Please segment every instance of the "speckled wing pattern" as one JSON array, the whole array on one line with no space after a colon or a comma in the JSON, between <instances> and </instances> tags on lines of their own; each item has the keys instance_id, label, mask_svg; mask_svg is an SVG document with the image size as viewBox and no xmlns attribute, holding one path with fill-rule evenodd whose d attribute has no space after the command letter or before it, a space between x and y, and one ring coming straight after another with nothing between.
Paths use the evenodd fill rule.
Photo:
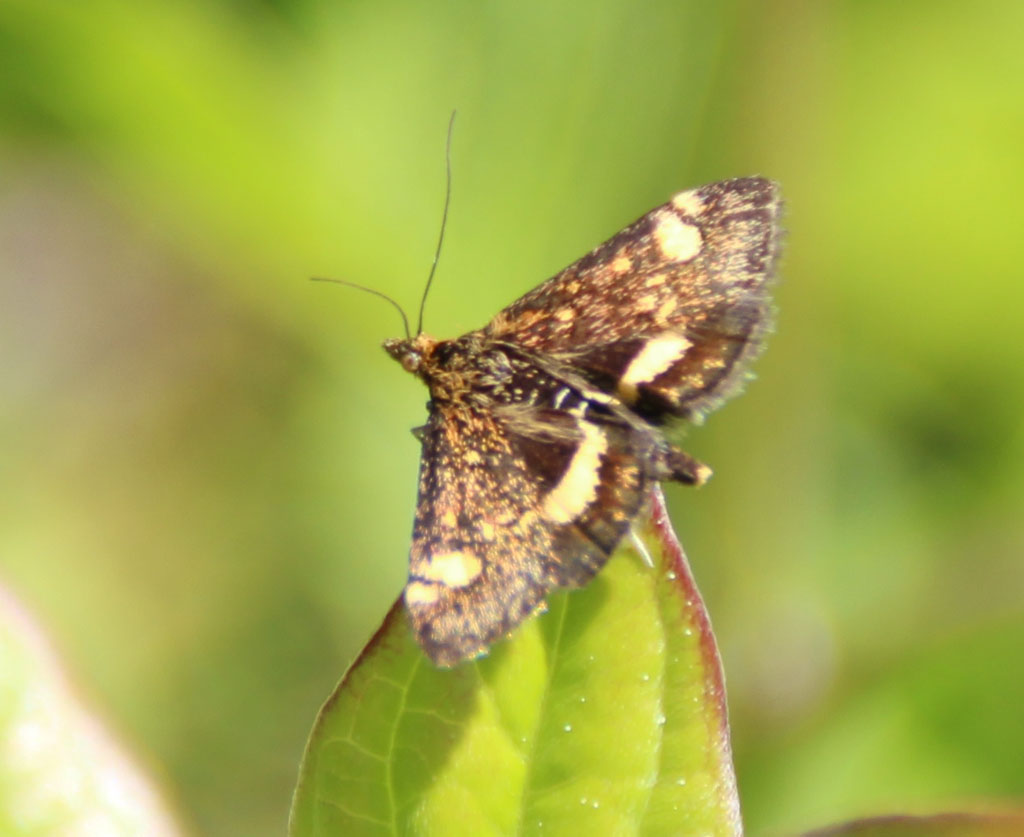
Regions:
<instances>
[{"instance_id":1,"label":"speckled wing pattern","mask_svg":"<svg viewBox=\"0 0 1024 837\"><path fill-rule=\"evenodd\" d=\"M429 422L418 434L423 444L418 500L405 601L417 640L435 663L448 666L480 654L542 606L550 589L585 584L607 560L643 506L653 480L701 484L711 470L668 442L661 427L672 418L696 419L739 386L770 322L769 288L778 247L779 200L775 183L761 178L741 178L680 193L499 313L484 329L444 342L421 334L412 339L385 341L387 351L426 383L431 393Z\"/></svg>"},{"instance_id":2,"label":"speckled wing pattern","mask_svg":"<svg viewBox=\"0 0 1024 837\"><path fill-rule=\"evenodd\" d=\"M778 251L780 201L776 183L762 178L738 178L679 193L671 201L645 215L594 250L499 313L484 330L488 336L561 357L589 371L605 388L619 388L655 418L661 413L692 419L714 406L742 383L746 364L761 350L761 339L771 324L770 286ZM647 381L638 378L644 351L648 359L671 358L660 372ZM690 344L679 358L671 355L671 347L684 341Z\"/></svg>"},{"instance_id":3,"label":"speckled wing pattern","mask_svg":"<svg viewBox=\"0 0 1024 837\"><path fill-rule=\"evenodd\" d=\"M647 478L639 464L645 452L637 448L647 441L611 424L601 432L608 435L601 456L592 455L588 481L576 498L551 494L587 438L583 432L562 432L568 428L540 423L523 435L502 421L500 412L474 406L462 409L444 405L433 411L425 436L406 601L420 643L434 662L450 665L481 652L539 608L552 587L584 585L603 564L643 501ZM467 449L466 433L474 440Z\"/></svg>"}]
</instances>

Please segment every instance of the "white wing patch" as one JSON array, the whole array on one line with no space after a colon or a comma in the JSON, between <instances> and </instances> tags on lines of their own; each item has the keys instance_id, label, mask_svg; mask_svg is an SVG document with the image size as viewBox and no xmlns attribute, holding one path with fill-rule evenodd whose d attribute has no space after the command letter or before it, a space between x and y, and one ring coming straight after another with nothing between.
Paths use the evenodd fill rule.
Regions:
<instances>
[{"instance_id":1,"label":"white wing patch","mask_svg":"<svg viewBox=\"0 0 1024 837\"><path fill-rule=\"evenodd\" d=\"M685 262L691 260L699 254L703 245L701 233L697 226L686 223L669 211L662 211L655 216L655 222L652 232L653 239L661 253L668 260L674 262Z\"/></svg>"},{"instance_id":2,"label":"white wing patch","mask_svg":"<svg viewBox=\"0 0 1024 837\"><path fill-rule=\"evenodd\" d=\"M704 212L704 202L696 190L688 190L676 194L671 201L672 205L678 210L684 214L695 218Z\"/></svg>"},{"instance_id":3,"label":"white wing patch","mask_svg":"<svg viewBox=\"0 0 1024 837\"><path fill-rule=\"evenodd\" d=\"M426 581L439 583L452 588L464 587L470 584L480 573L482 569L482 560L473 553L461 550L433 555L424 565L416 568L416 576Z\"/></svg>"},{"instance_id":4,"label":"white wing patch","mask_svg":"<svg viewBox=\"0 0 1024 837\"><path fill-rule=\"evenodd\" d=\"M583 437L559 482L548 493L541 504L541 513L548 519L557 523L568 523L578 518L596 498L600 479L601 458L607 452L608 440L603 430L586 421L579 423Z\"/></svg>"},{"instance_id":5,"label":"white wing patch","mask_svg":"<svg viewBox=\"0 0 1024 837\"><path fill-rule=\"evenodd\" d=\"M649 340L633 358L620 379L617 388L620 395L625 402L634 403L638 396L638 385L651 382L660 374L666 371L687 352L692 345L691 341L676 333L666 333Z\"/></svg>"},{"instance_id":6,"label":"white wing patch","mask_svg":"<svg viewBox=\"0 0 1024 837\"><path fill-rule=\"evenodd\" d=\"M411 581L406 584L404 596L407 607L428 605L436 603L440 597L440 592L437 585L432 583L431 584L415 581Z\"/></svg>"}]
</instances>

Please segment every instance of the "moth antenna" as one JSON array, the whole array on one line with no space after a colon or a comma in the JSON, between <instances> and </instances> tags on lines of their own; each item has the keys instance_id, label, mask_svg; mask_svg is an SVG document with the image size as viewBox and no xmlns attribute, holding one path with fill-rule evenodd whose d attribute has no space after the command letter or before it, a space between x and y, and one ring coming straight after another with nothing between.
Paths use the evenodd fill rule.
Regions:
<instances>
[{"instance_id":1,"label":"moth antenna","mask_svg":"<svg viewBox=\"0 0 1024 837\"><path fill-rule=\"evenodd\" d=\"M452 180L451 149L452 134L456 112L454 109L451 114L448 129L445 152L446 160L446 191L440 232L437 246L420 305L416 333L421 334L425 304L435 273L439 259L445 234L446 224L450 201Z\"/></svg>"},{"instance_id":2,"label":"moth antenna","mask_svg":"<svg viewBox=\"0 0 1024 837\"><path fill-rule=\"evenodd\" d=\"M369 293L379 297L390 303L400 313L403 323L406 339L411 341L412 337L410 331L408 318L402 307L390 296L380 291L345 280L321 277L311 277L311 281L329 282L349 287Z\"/></svg>"}]
</instances>

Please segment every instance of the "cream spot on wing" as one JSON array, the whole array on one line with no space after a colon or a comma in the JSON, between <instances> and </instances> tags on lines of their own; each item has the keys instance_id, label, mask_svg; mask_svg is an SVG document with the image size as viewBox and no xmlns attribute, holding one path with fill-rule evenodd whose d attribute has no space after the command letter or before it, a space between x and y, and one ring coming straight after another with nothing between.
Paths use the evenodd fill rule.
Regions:
<instances>
[{"instance_id":1,"label":"cream spot on wing","mask_svg":"<svg viewBox=\"0 0 1024 837\"><path fill-rule=\"evenodd\" d=\"M480 573L482 569L482 562L477 556L467 551L458 550L450 552L434 554L425 564L416 567L416 574L426 580L438 582L449 587L464 587L471 583Z\"/></svg>"},{"instance_id":2,"label":"cream spot on wing","mask_svg":"<svg viewBox=\"0 0 1024 837\"><path fill-rule=\"evenodd\" d=\"M617 273L624 273L630 271L633 266L631 259L627 255L620 254L611 262L611 269Z\"/></svg>"},{"instance_id":3,"label":"cream spot on wing","mask_svg":"<svg viewBox=\"0 0 1024 837\"><path fill-rule=\"evenodd\" d=\"M675 215L664 210L656 216L655 223L652 235L657 246L663 256L670 261L689 261L699 254L702 246L702 238L699 229L695 226L684 222Z\"/></svg>"},{"instance_id":4,"label":"cream spot on wing","mask_svg":"<svg viewBox=\"0 0 1024 837\"><path fill-rule=\"evenodd\" d=\"M439 522L446 528L453 529L457 527L458 523L458 518L454 511L448 510L440 515Z\"/></svg>"},{"instance_id":5,"label":"cream spot on wing","mask_svg":"<svg viewBox=\"0 0 1024 837\"><path fill-rule=\"evenodd\" d=\"M607 437L598 427L588 422L580 422L583 436L565 472L559 481L546 495L541 506L541 513L549 520L559 523L567 523L576 519L596 499L600 476L601 459L608 447Z\"/></svg>"},{"instance_id":6,"label":"cream spot on wing","mask_svg":"<svg viewBox=\"0 0 1024 837\"><path fill-rule=\"evenodd\" d=\"M662 285L666 282L667 276L663 273L656 273L648 276L645 280L645 286L653 288Z\"/></svg>"},{"instance_id":7,"label":"cream spot on wing","mask_svg":"<svg viewBox=\"0 0 1024 837\"><path fill-rule=\"evenodd\" d=\"M692 345L691 341L678 334L666 333L648 341L632 360L621 377L617 388L621 397L628 403L634 402L638 396L638 385L650 382L660 374L668 370L672 364L681 358Z\"/></svg>"},{"instance_id":8,"label":"cream spot on wing","mask_svg":"<svg viewBox=\"0 0 1024 837\"><path fill-rule=\"evenodd\" d=\"M674 196L671 201L672 205L678 210L684 214L691 216L698 216L704 211L704 204L702 200L695 191L683 191Z\"/></svg>"},{"instance_id":9,"label":"cream spot on wing","mask_svg":"<svg viewBox=\"0 0 1024 837\"><path fill-rule=\"evenodd\" d=\"M473 449L467 449L463 455L463 460L465 464L472 465L480 464L483 460L479 452Z\"/></svg>"},{"instance_id":10,"label":"cream spot on wing","mask_svg":"<svg viewBox=\"0 0 1024 837\"><path fill-rule=\"evenodd\" d=\"M563 308L555 312L554 317L563 322L567 322L571 320L575 317L575 312L570 308Z\"/></svg>"},{"instance_id":11,"label":"cream spot on wing","mask_svg":"<svg viewBox=\"0 0 1024 837\"><path fill-rule=\"evenodd\" d=\"M488 521L485 520L480 522L479 532L482 540L489 542L493 541L495 538L495 527Z\"/></svg>"},{"instance_id":12,"label":"cream spot on wing","mask_svg":"<svg viewBox=\"0 0 1024 837\"><path fill-rule=\"evenodd\" d=\"M657 294L652 293L641 297L635 302L635 310L642 313L653 311L657 306L659 298Z\"/></svg>"},{"instance_id":13,"label":"cream spot on wing","mask_svg":"<svg viewBox=\"0 0 1024 837\"><path fill-rule=\"evenodd\" d=\"M659 307L655 314L655 320L661 322L667 322L668 319L678 306L677 300L673 298L669 298Z\"/></svg>"},{"instance_id":14,"label":"cream spot on wing","mask_svg":"<svg viewBox=\"0 0 1024 837\"><path fill-rule=\"evenodd\" d=\"M406 586L404 594L405 601L407 606L427 605L436 603L440 597L440 592L436 585L414 581L410 581Z\"/></svg>"},{"instance_id":15,"label":"cream spot on wing","mask_svg":"<svg viewBox=\"0 0 1024 837\"><path fill-rule=\"evenodd\" d=\"M581 288L581 283L577 280L571 280L566 286L566 290L570 293L574 294L578 292Z\"/></svg>"}]
</instances>

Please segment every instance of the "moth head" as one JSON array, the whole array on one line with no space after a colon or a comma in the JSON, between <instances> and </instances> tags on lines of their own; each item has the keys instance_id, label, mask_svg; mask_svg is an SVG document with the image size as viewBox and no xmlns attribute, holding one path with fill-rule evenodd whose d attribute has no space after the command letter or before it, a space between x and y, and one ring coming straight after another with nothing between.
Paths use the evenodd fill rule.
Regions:
<instances>
[{"instance_id":1,"label":"moth head","mask_svg":"<svg viewBox=\"0 0 1024 837\"><path fill-rule=\"evenodd\" d=\"M388 354L402 365L405 370L414 374L420 374L425 358L429 358L438 341L426 334L420 333L414 339L394 338L387 339L382 343L383 347Z\"/></svg>"}]
</instances>

